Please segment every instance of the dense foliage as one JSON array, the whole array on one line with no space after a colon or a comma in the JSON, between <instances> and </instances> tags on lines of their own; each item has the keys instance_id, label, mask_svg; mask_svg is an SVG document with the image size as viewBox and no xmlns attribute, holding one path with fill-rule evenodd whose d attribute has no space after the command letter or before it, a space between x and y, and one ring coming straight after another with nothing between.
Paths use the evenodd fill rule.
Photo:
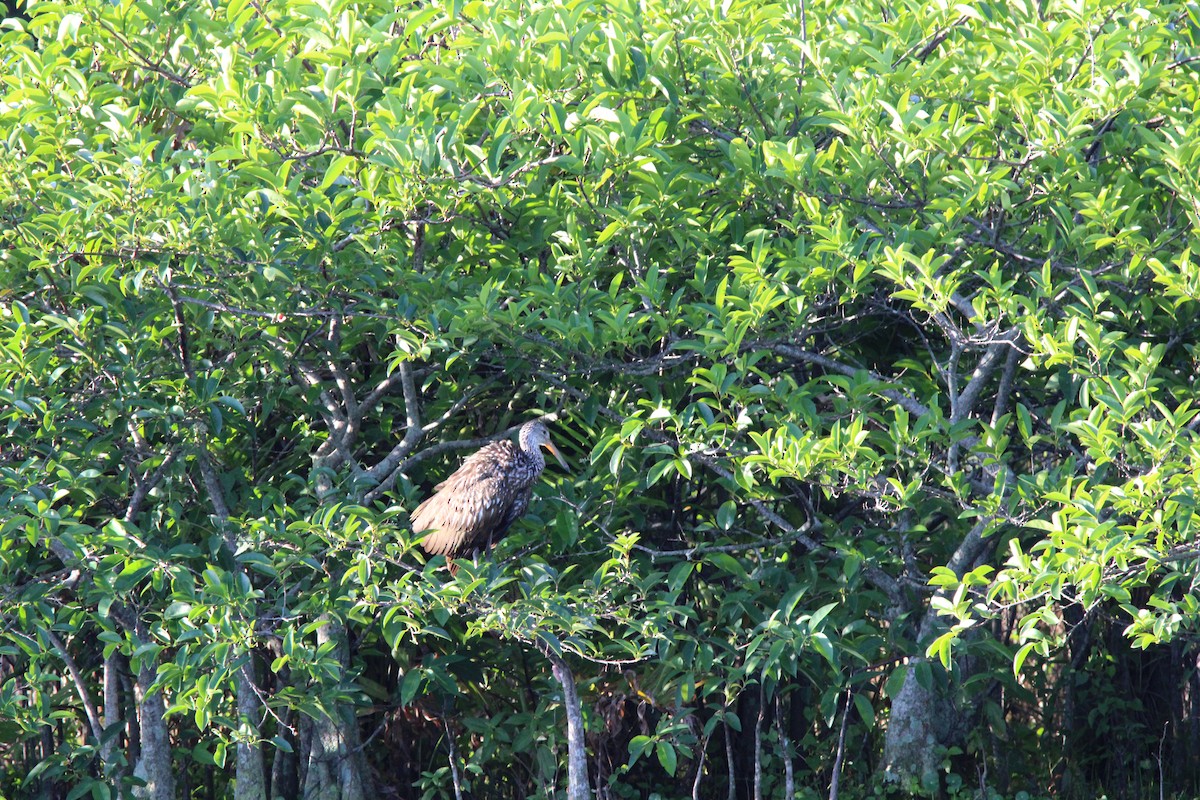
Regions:
<instances>
[{"instance_id":1,"label":"dense foliage","mask_svg":"<svg viewBox=\"0 0 1200 800\"><path fill-rule=\"evenodd\" d=\"M1067 2L577 0L566 3L88 0L31 4L0 44L0 757L3 792L20 797L472 797L559 797L568 787L568 716L578 689L590 786L599 798L861 795L875 791L1136 796L1197 792L1200 686L1197 664L1198 304L1200 297L1200 8L1186 3ZM528 515L505 541L453 575L417 547L405 513L470 450L536 414L546 415L573 471L548 470Z\"/></svg>"}]
</instances>

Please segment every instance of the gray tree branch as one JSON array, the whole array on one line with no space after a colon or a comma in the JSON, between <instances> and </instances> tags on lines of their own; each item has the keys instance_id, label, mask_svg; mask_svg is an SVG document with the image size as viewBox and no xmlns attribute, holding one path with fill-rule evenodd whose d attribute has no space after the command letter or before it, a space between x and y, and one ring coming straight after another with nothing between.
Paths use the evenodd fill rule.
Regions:
<instances>
[{"instance_id":1,"label":"gray tree branch","mask_svg":"<svg viewBox=\"0 0 1200 800\"><path fill-rule=\"evenodd\" d=\"M890 382L883 376L873 371L847 365L835 360L790 344L779 343L772 346L775 352L786 357L818 365L827 370L852 377L863 371L873 380L884 385ZM911 414L922 416L930 413L929 408L915 399L895 389L881 388L879 394L894 401Z\"/></svg>"},{"instance_id":2,"label":"gray tree branch","mask_svg":"<svg viewBox=\"0 0 1200 800\"><path fill-rule=\"evenodd\" d=\"M969 381L955 402L951 418L952 424L962 420L973 412L981 396L985 385L999 365L1001 358L1014 348L1019 332L1012 330L998 337L988 348L980 359Z\"/></svg>"},{"instance_id":3,"label":"gray tree branch","mask_svg":"<svg viewBox=\"0 0 1200 800\"><path fill-rule=\"evenodd\" d=\"M169 451L155 471L147 476L139 477L135 471L131 469L131 474L135 482L135 488L127 505L126 512L123 518L126 522L133 523L149 495L161 482L179 454L179 448L174 448Z\"/></svg>"},{"instance_id":4,"label":"gray tree branch","mask_svg":"<svg viewBox=\"0 0 1200 800\"><path fill-rule=\"evenodd\" d=\"M587 760L582 707L573 675L565 660L548 647L543 650L551 663L554 676L562 688L564 709L567 717L568 762L568 785L567 796L568 800L589 800L591 796L587 770Z\"/></svg>"},{"instance_id":5,"label":"gray tree branch","mask_svg":"<svg viewBox=\"0 0 1200 800\"><path fill-rule=\"evenodd\" d=\"M1018 365L1020 352L1017 347L1012 347L1009 351L1001 377L990 422L993 427L997 425L999 421L1007 412L1013 394L1016 369Z\"/></svg>"},{"instance_id":6,"label":"gray tree branch","mask_svg":"<svg viewBox=\"0 0 1200 800\"><path fill-rule=\"evenodd\" d=\"M65 664L74 686L84 708L93 737L97 745L101 742L103 730L98 712L94 702L91 697L81 673L75 661L57 635L49 627L41 630L51 645L59 654Z\"/></svg>"}]
</instances>

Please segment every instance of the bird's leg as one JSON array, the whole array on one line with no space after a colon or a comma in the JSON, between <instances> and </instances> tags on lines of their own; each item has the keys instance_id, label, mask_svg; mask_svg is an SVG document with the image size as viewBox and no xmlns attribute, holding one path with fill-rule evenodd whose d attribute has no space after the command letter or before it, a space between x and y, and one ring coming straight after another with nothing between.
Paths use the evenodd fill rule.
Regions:
<instances>
[{"instance_id":1,"label":"bird's leg","mask_svg":"<svg viewBox=\"0 0 1200 800\"><path fill-rule=\"evenodd\" d=\"M484 547L476 549L473 553L473 562L478 566L480 557L484 556L490 552L492 545L492 533L489 533L487 540Z\"/></svg>"}]
</instances>

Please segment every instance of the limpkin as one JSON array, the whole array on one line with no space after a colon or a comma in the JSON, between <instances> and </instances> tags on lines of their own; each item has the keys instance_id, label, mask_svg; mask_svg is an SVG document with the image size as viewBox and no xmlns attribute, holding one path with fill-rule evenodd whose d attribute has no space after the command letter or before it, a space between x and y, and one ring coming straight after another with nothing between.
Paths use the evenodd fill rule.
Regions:
<instances>
[{"instance_id":1,"label":"limpkin","mask_svg":"<svg viewBox=\"0 0 1200 800\"><path fill-rule=\"evenodd\" d=\"M539 448L546 447L564 468L568 469L564 459L551 441L547 428L540 420L532 420L521 427L517 445L507 439L490 443L466 459L454 473L435 488L435 493L418 505L411 515L412 530L418 534L426 532L422 547L431 555L445 555L447 560L470 555L476 550L488 548L505 535L510 527L528 508L534 484L546 465Z\"/></svg>"}]
</instances>

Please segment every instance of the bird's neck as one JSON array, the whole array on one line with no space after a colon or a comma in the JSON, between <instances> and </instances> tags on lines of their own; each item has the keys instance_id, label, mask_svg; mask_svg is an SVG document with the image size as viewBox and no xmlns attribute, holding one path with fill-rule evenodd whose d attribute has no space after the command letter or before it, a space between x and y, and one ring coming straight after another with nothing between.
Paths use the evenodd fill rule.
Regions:
<instances>
[{"instance_id":1,"label":"bird's neck","mask_svg":"<svg viewBox=\"0 0 1200 800\"><path fill-rule=\"evenodd\" d=\"M525 431L522 431L519 440L519 445L524 454L530 459L535 466L537 471L544 469L545 463L544 456L541 451L541 447L532 443Z\"/></svg>"}]
</instances>

